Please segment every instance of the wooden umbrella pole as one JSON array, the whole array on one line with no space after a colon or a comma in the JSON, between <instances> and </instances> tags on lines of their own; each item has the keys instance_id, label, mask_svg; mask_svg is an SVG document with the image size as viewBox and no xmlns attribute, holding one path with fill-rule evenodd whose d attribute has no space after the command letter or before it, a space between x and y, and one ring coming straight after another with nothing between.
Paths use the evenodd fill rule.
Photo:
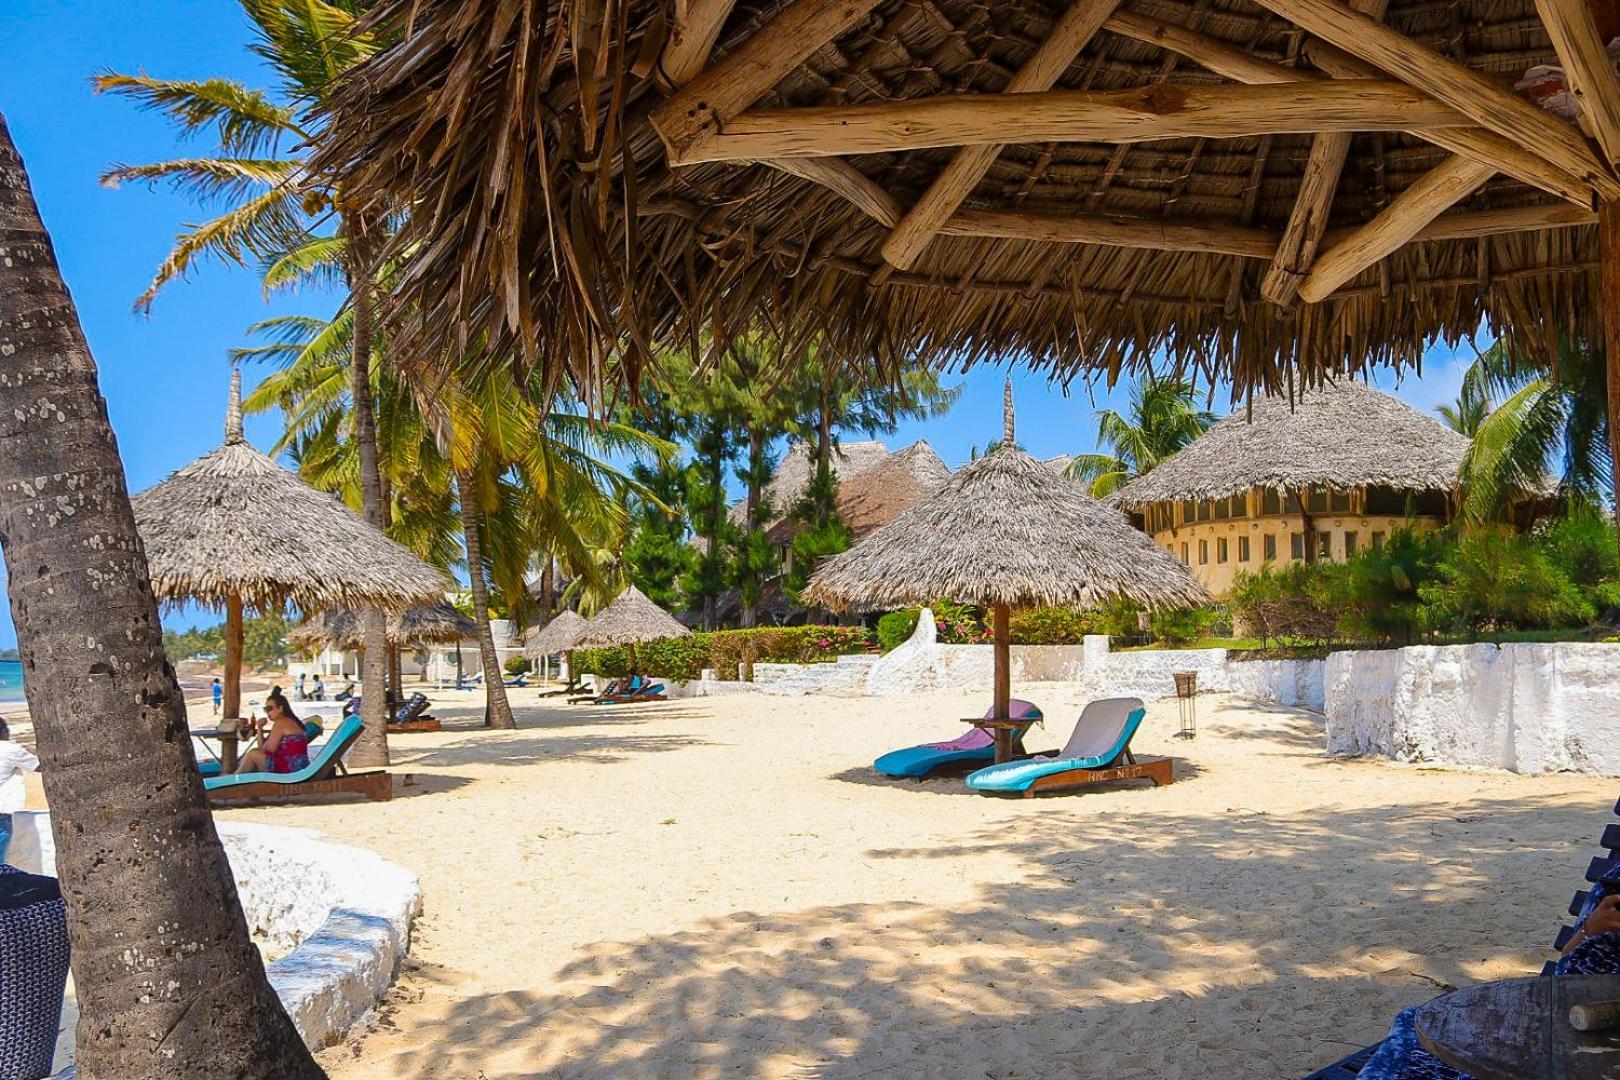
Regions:
<instances>
[{"instance_id":1,"label":"wooden umbrella pole","mask_svg":"<svg viewBox=\"0 0 1620 1080\"><path fill-rule=\"evenodd\" d=\"M999 721L1010 720L1010 612L1007 603L996 603L993 610L995 675L994 692L994 717ZM997 762L1010 760L1014 741L1011 728L997 727L995 731L996 757Z\"/></svg>"},{"instance_id":2,"label":"wooden umbrella pole","mask_svg":"<svg viewBox=\"0 0 1620 1080\"><path fill-rule=\"evenodd\" d=\"M225 598L225 650L222 686L222 718L240 718L241 679L244 640L243 605L240 596L232 594Z\"/></svg>"},{"instance_id":3,"label":"wooden umbrella pole","mask_svg":"<svg viewBox=\"0 0 1620 1080\"><path fill-rule=\"evenodd\" d=\"M639 663L636 645L632 642L628 647L630 667L630 676L634 677L639 674Z\"/></svg>"},{"instance_id":4,"label":"wooden umbrella pole","mask_svg":"<svg viewBox=\"0 0 1620 1080\"><path fill-rule=\"evenodd\" d=\"M1599 302L1602 314L1607 375L1607 411L1613 480L1617 506L1620 507L1620 201L1605 201L1598 206L1600 252L1600 291Z\"/></svg>"}]
</instances>

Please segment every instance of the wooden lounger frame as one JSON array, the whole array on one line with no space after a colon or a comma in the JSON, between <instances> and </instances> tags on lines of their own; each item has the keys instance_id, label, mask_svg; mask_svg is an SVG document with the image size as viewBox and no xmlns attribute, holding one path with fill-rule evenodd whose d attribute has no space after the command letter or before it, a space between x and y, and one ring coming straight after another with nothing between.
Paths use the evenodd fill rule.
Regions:
<instances>
[{"instance_id":1,"label":"wooden lounger frame","mask_svg":"<svg viewBox=\"0 0 1620 1080\"><path fill-rule=\"evenodd\" d=\"M437 732L441 730L441 724L438 718L427 716L421 716L414 719L398 723L390 722L386 725L388 733L418 733Z\"/></svg>"},{"instance_id":2,"label":"wooden lounger frame","mask_svg":"<svg viewBox=\"0 0 1620 1080\"><path fill-rule=\"evenodd\" d=\"M1166 757L1146 757L1138 759L1128 749L1110 766L1098 769L1078 769L1037 778L1024 793L1024 798L1033 798L1039 794L1071 790L1096 784L1136 778L1148 778L1158 787L1174 783L1173 759Z\"/></svg>"},{"instance_id":3,"label":"wooden lounger frame","mask_svg":"<svg viewBox=\"0 0 1620 1080\"><path fill-rule=\"evenodd\" d=\"M326 796L342 794L360 794L372 801L389 801L392 796L392 776L386 770L369 772L336 774L323 779L306 781L294 784L263 782L212 789L207 792L211 806L226 806L253 803L291 802L309 796Z\"/></svg>"}]
</instances>

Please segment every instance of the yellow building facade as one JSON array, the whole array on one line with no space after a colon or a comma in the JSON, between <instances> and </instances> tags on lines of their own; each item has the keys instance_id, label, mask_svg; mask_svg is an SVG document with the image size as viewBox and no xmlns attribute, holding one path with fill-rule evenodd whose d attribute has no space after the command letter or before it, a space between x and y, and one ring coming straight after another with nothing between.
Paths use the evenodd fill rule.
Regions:
<instances>
[{"instance_id":1,"label":"yellow building facade","mask_svg":"<svg viewBox=\"0 0 1620 1080\"><path fill-rule=\"evenodd\" d=\"M1303 509L1297 500L1270 489L1257 489L1224 498L1151 503L1131 514L1137 525L1188 566L1197 580L1216 598L1225 594L1240 571L1258 571L1266 562L1281 565L1306 559L1306 542L1314 542L1318 560L1341 561L1365 548L1380 548L1390 534L1403 527L1433 528L1444 524L1450 514L1445 494L1438 492L1413 493L1378 487L1362 487L1343 491L1320 488L1308 490Z\"/></svg>"}]
</instances>

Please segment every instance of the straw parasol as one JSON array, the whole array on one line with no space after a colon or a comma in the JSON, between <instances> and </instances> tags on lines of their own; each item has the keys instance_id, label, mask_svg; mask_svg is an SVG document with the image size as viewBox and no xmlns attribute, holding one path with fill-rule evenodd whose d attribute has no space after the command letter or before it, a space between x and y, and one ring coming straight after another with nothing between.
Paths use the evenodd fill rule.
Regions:
<instances>
[{"instance_id":1,"label":"straw parasol","mask_svg":"<svg viewBox=\"0 0 1620 1080\"><path fill-rule=\"evenodd\" d=\"M525 656L533 661L560 653L569 652L574 648L587 625L587 620L572 610L565 610L558 614L529 640L525 649Z\"/></svg>"},{"instance_id":2,"label":"straw parasol","mask_svg":"<svg viewBox=\"0 0 1620 1080\"><path fill-rule=\"evenodd\" d=\"M939 490L842 553L825 561L814 573L806 597L839 611L855 603L899 605L945 597L993 609L995 653L995 719L1009 717L1010 683L1010 607L1025 604L1093 606L1118 597L1157 607L1207 603L1208 595L1179 561L1130 524L1123 514L1087 496L1080 485L1061 476L1014 445L1011 382L1005 388L1004 440L995 450L962 468Z\"/></svg>"},{"instance_id":3,"label":"straw parasol","mask_svg":"<svg viewBox=\"0 0 1620 1080\"><path fill-rule=\"evenodd\" d=\"M1259 488L1294 494L1313 488L1344 490L1364 486L1384 486L1406 491L1452 493L1455 489L1470 439L1388 395L1353 381L1341 381L1300 393L1293 402L1277 397L1254 400L1252 407L1220 421L1179 452L1120 489L1116 504L1134 510L1155 502L1220 498Z\"/></svg>"},{"instance_id":4,"label":"straw parasol","mask_svg":"<svg viewBox=\"0 0 1620 1080\"><path fill-rule=\"evenodd\" d=\"M628 648L632 673L638 669L636 645L644 642L691 635L691 631L654 603L632 584L610 604L587 622L574 643L574 647L624 646Z\"/></svg>"},{"instance_id":5,"label":"straw parasol","mask_svg":"<svg viewBox=\"0 0 1620 1080\"><path fill-rule=\"evenodd\" d=\"M239 712L243 608L275 611L290 603L308 612L334 606L394 609L438 601L449 584L442 574L391 540L333 497L317 491L245 442L242 424L240 371L233 371L223 446L188 465L132 500L155 592L164 601L190 600L225 609L226 641L223 714L232 718Z\"/></svg>"},{"instance_id":6,"label":"straw parasol","mask_svg":"<svg viewBox=\"0 0 1620 1080\"><path fill-rule=\"evenodd\" d=\"M474 635L477 630L476 623L448 602L412 608L389 616L386 627L389 644L400 646L455 643ZM289 639L300 648L311 650L328 647L352 650L362 647L359 620L354 611L346 608L331 608L312 614L289 634Z\"/></svg>"}]
</instances>

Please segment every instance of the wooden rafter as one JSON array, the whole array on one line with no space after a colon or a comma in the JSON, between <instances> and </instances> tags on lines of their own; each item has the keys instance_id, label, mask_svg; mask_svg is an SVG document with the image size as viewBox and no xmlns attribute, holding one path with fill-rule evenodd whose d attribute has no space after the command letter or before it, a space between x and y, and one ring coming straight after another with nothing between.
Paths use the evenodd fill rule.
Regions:
<instances>
[{"instance_id":1,"label":"wooden rafter","mask_svg":"<svg viewBox=\"0 0 1620 1080\"><path fill-rule=\"evenodd\" d=\"M963 210L954 215L940 230L947 235L995 237L1062 243L1092 244L1150 250L1215 253L1267 260L1276 247L1276 238L1263 230L1208 222L1183 222L1171 220L1013 211Z\"/></svg>"},{"instance_id":2,"label":"wooden rafter","mask_svg":"<svg viewBox=\"0 0 1620 1080\"><path fill-rule=\"evenodd\" d=\"M651 122L667 146L671 163L678 164L706 140L712 139L723 123L750 107L819 49L864 19L880 0L796 0L768 24L661 104L651 115Z\"/></svg>"},{"instance_id":3,"label":"wooden rafter","mask_svg":"<svg viewBox=\"0 0 1620 1080\"><path fill-rule=\"evenodd\" d=\"M1450 207L1485 183L1496 172L1491 167L1454 156L1424 175L1397 196L1386 209L1318 257L1298 291L1302 298L1313 303L1326 298L1336 289L1419 234L1422 229Z\"/></svg>"},{"instance_id":4,"label":"wooden rafter","mask_svg":"<svg viewBox=\"0 0 1620 1080\"><path fill-rule=\"evenodd\" d=\"M724 23L735 5L736 0L677 0L669 36L658 65L671 86L684 86L703 70L716 43Z\"/></svg>"},{"instance_id":5,"label":"wooden rafter","mask_svg":"<svg viewBox=\"0 0 1620 1080\"><path fill-rule=\"evenodd\" d=\"M1322 74L1255 57L1252 53L1201 33L1130 12L1118 12L1104 25L1104 29L1178 53L1210 70L1243 83L1260 85L1321 80ZM1411 133L1456 154L1496 165L1501 172L1581 206L1590 207L1595 199L1590 185L1498 135L1480 128L1455 128ZM1324 73L1338 79L1378 79L1382 73L1335 48L1313 39L1305 45L1306 55Z\"/></svg>"},{"instance_id":6,"label":"wooden rafter","mask_svg":"<svg viewBox=\"0 0 1620 1080\"><path fill-rule=\"evenodd\" d=\"M902 219L885 242L881 251L887 263L902 270L912 267L942 223L950 217L977 186L1001 152L1002 146L994 143L966 147L959 151ZM1056 23L1047 38L1008 83L1006 93L1020 94L1050 90L1116 7L1120 0L1076 0Z\"/></svg>"},{"instance_id":7,"label":"wooden rafter","mask_svg":"<svg viewBox=\"0 0 1620 1080\"><path fill-rule=\"evenodd\" d=\"M1505 90L1474 71L1334 0L1256 0L1261 6L1460 111L1478 123L1590 184L1605 199L1620 198L1620 182L1594 155L1576 129L1528 101Z\"/></svg>"},{"instance_id":8,"label":"wooden rafter","mask_svg":"<svg viewBox=\"0 0 1620 1080\"><path fill-rule=\"evenodd\" d=\"M1586 0L1536 0L1536 7L1562 65L1571 90L1580 102L1598 143L1610 164L1620 163L1620 83Z\"/></svg>"},{"instance_id":9,"label":"wooden rafter","mask_svg":"<svg viewBox=\"0 0 1620 1080\"><path fill-rule=\"evenodd\" d=\"M996 145L1047 140L1128 143L1184 137L1232 138L1267 134L1333 131L1418 130L1468 125L1466 117L1409 86L1386 81L1336 81L1267 86L1170 86L1106 92L1055 91L1037 94L957 94L865 104L748 111L733 118L716 134L699 144L671 144L671 162L679 166L699 162L878 153L957 145Z\"/></svg>"},{"instance_id":10,"label":"wooden rafter","mask_svg":"<svg viewBox=\"0 0 1620 1080\"><path fill-rule=\"evenodd\" d=\"M1299 288L1310 268L1327 225L1353 135L1349 131L1318 134L1313 140L1297 195L1275 255L1261 282L1260 291L1264 298L1281 307L1292 305ZM1371 19L1382 19L1389 0L1352 0L1357 10Z\"/></svg>"},{"instance_id":11,"label":"wooden rafter","mask_svg":"<svg viewBox=\"0 0 1620 1080\"><path fill-rule=\"evenodd\" d=\"M1566 204L1548 204L1537 206L1449 214L1439 217L1419 231L1415 240L1446 240L1481 237L1511 233L1593 225L1597 223L1597 213Z\"/></svg>"},{"instance_id":12,"label":"wooden rafter","mask_svg":"<svg viewBox=\"0 0 1620 1080\"><path fill-rule=\"evenodd\" d=\"M846 160L834 157L814 158L773 158L762 163L779 170L817 183L840 195L886 228L892 228L899 224L904 212L900 202Z\"/></svg>"}]
</instances>

